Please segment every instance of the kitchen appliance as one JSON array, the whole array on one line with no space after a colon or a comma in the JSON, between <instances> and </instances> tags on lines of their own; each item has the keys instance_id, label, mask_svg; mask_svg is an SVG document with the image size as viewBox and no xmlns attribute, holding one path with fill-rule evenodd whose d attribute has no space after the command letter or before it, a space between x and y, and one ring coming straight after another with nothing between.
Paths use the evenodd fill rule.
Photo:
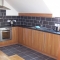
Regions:
<instances>
[{"instance_id":1,"label":"kitchen appliance","mask_svg":"<svg viewBox=\"0 0 60 60\"><path fill-rule=\"evenodd\" d=\"M55 23L57 24L55 24L55 29L53 29L57 32L60 32L60 24Z\"/></svg>"},{"instance_id":2,"label":"kitchen appliance","mask_svg":"<svg viewBox=\"0 0 60 60\"><path fill-rule=\"evenodd\" d=\"M55 26L55 29L53 29L57 32L60 32L60 27L59 26Z\"/></svg>"},{"instance_id":3,"label":"kitchen appliance","mask_svg":"<svg viewBox=\"0 0 60 60\"><path fill-rule=\"evenodd\" d=\"M0 0L0 10L10 10L10 9L4 6L4 0Z\"/></svg>"},{"instance_id":4,"label":"kitchen appliance","mask_svg":"<svg viewBox=\"0 0 60 60\"><path fill-rule=\"evenodd\" d=\"M0 28L0 41L2 41L11 40L12 36L12 28L10 27L6 27L4 28Z\"/></svg>"}]
</instances>

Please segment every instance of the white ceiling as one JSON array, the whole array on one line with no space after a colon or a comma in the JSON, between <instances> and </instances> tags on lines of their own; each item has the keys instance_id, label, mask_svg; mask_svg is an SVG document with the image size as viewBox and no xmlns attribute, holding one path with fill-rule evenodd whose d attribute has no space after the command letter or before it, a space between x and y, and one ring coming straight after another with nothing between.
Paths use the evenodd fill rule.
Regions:
<instances>
[{"instance_id":1,"label":"white ceiling","mask_svg":"<svg viewBox=\"0 0 60 60\"><path fill-rule=\"evenodd\" d=\"M6 0L17 12L24 13L51 13L51 12L43 0Z\"/></svg>"},{"instance_id":2,"label":"white ceiling","mask_svg":"<svg viewBox=\"0 0 60 60\"><path fill-rule=\"evenodd\" d=\"M18 12L8 3L4 0L4 6L9 8L11 10L6 10L6 16L18 16Z\"/></svg>"}]
</instances>

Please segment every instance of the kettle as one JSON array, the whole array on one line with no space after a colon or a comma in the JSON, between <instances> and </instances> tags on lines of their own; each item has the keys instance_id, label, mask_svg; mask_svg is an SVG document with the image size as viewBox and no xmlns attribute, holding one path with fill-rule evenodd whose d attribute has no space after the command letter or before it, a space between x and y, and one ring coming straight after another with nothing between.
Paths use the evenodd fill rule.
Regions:
<instances>
[{"instance_id":1,"label":"kettle","mask_svg":"<svg viewBox=\"0 0 60 60\"><path fill-rule=\"evenodd\" d=\"M54 30L57 32L59 32L60 31L60 27L58 26L56 26Z\"/></svg>"}]
</instances>

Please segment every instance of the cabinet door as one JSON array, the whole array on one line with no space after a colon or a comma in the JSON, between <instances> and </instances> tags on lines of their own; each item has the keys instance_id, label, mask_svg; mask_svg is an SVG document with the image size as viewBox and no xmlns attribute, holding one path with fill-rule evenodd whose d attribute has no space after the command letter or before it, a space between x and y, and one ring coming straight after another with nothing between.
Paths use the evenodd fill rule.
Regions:
<instances>
[{"instance_id":1,"label":"cabinet door","mask_svg":"<svg viewBox=\"0 0 60 60\"><path fill-rule=\"evenodd\" d=\"M30 29L24 28L23 31L23 41L24 45L26 45L28 47L32 47L32 30Z\"/></svg>"},{"instance_id":2,"label":"cabinet door","mask_svg":"<svg viewBox=\"0 0 60 60\"><path fill-rule=\"evenodd\" d=\"M32 48L38 51L39 47L39 43L38 45L39 41L39 32L35 30L32 30Z\"/></svg>"},{"instance_id":3,"label":"cabinet door","mask_svg":"<svg viewBox=\"0 0 60 60\"><path fill-rule=\"evenodd\" d=\"M57 58L58 52L60 41L60 36L55 34L51 34L52 41L51 44L51 55L56 58Z\"/></svg>"},{"instance_id":4,"label":"cabinet door","mask_svg":"<svg viewBox=\"0 0 60 60\"><path fill-rule=\"evenodd\" d=\"M18 27L13 27L12 30L12 43L17 44L18 42Z\"/></svg>"},{"instance_id":5,"label":"cabinet door","mask_svg":"<svg viewBox=\"0 0 60 60\"><path fill-rule=\"evenodd\" d=\"M58 51L57 54L58 52L57 56L57 60L60 60L60 43L59 45Z\"/></svg>"},{"instance_id":6,"label":"cabinet door","mask_svg":"<svg viewBox=\"0 0 60 60\"><path fill-rule=\"evenodd\" d=\"M57 57L57 53L59 45L60 39L59 41L60 36L55 34L47 33L45 33L45 41L43 51L44 53L51 56L55 58Z\"/></svg>"},{"instance_id":7,"label":"cabinet door","mask_svg":"<svg viewBox=\"0 0 60 60\"><path fill-rule=\"evenodd\" d=\"M19 44L23 44L23 29L24 28L20 27L18 29L19 34L18 32L18 40Z\"/></svg>"},{"instance_id":8,"label":"cabinet door","mask_svg":"<svg viewBox=\"0 0 60 60\"><path fill-rule=\"evenodd\" d=\"M26 31L26 46L32 48L32 31L33 30L29 29L24 30Z\"/></svg>"},{"instance_id":9,"label":"cabinet door","mask_svg":"<svg viewBox=\"0 0 60 60\"><path fill-rule=\"evenodd\" d=\"M51 54L51 47L52 41L52 37L50 33L45 33L45 37L44 42L43 52L49 55Z\"/></svg>"},{"instance_id":10,"label":"cabinet door","mask_svg":"<svg viewBox=\"0 0 60 60\"><path fill-rule=\"evenodd\" d=\"M23 28L23 45L27 46L26 45L26 35L27 31L26 33L26 28Z\"/></svg>"},{"instance_id":11,"label":"cabinet door","mask_svg":"<svg viewBox=\"0 0 60 60\"><path fill-rule=\"evenodd\" d=\"M43 52L44 42L44 40L45 32L39 31L38 34L39 43L38 41L39 46L38 44L38 46L39 50L37 51L42 52Z\"/></svg>"}]
</instances>

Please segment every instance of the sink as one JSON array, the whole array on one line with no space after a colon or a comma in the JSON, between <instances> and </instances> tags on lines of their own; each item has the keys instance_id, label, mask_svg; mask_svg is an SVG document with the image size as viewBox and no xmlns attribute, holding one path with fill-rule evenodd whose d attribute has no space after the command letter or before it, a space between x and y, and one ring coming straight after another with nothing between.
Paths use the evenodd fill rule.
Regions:
<instances>
[{"instance_id":1,"label":"sink","mask_svg":"<svg viewBox=\"0 0 60 60\"><path fill-rule=\"evenodd\" d=\"M32 26L34 27L29 27L35 29L40 29L42 27L38 26Z\"/></svg>"},{"instance_id":2,"label":"sink","mask_svg":"<svg viewBox=\"0 0 60 60\"><path fill-rule=\"evenodd\" d=\"M40 28L40 26L35 26L35 28Z\"/></svg>"}]
</instances>

